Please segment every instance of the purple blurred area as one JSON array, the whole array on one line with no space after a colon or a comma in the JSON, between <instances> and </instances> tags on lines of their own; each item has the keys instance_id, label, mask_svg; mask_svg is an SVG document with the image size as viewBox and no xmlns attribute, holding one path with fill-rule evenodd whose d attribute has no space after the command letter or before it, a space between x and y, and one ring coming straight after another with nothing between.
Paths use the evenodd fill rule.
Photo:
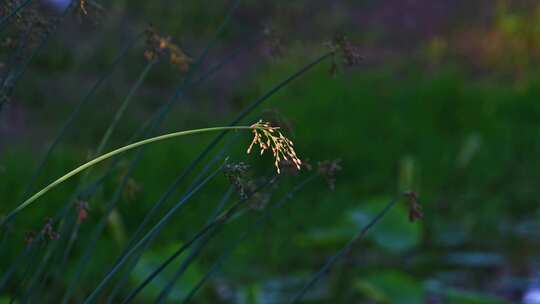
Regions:
<instances>
[{"instance_id":1,"label":"purple blurred area","mask_svg":"<svg viewBox=\"0 0 540 304\"><path fill-rule=\"evenodd\" d=\"M62 10L66 8L72 1L73 0L42 0L44 3L48 5L53 7L58 10Z\"/></svg>"}]
</instances>

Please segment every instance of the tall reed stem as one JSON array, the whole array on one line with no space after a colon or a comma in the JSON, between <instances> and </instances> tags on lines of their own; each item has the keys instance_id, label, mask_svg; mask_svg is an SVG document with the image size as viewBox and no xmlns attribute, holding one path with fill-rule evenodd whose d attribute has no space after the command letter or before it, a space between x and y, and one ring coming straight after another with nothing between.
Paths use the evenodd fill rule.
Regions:
<instances>
[{"instance_id":1,"label":"tall reed stem","mask_svg":"<svg viewBox=\"0 0 540 304\"><path fill-rule=\"evenodd\" d=\"M253 129L253 126L227 126L225 127L214 127L182 131L170 133L146 139L124 146L112 151L95 158L88 162L83 164L57 179L30 197L7 215L1 222L0 227L3 227L11 218L34 202L53 188L57 186L81 172L93 166L114 156L136 148L142 146L164 140L182 136L209 132L213 132L229 130L249 130Z\"/></svg>"}]
</instances>

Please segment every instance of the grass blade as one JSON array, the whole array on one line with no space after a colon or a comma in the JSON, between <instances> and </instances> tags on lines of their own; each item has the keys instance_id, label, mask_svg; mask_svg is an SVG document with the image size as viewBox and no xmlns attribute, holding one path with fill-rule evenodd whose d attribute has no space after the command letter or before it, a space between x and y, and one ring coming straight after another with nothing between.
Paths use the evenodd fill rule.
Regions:
<instances>
[{"instance_id":1,"label":"grass blade","mask_svg":"<svg viewBox=\"0 0 540 304\"><path fill-rule=\"evenodd\" d=\"M264 211L263 215L259 216L256 222L252 225L230 246L225 251L210 268L210 269L192 289L184 299L182 303L188 303L193 298L196 293L213 274L218 270L221 265L244 240L264 224L272 215L273 211L280 208L284 205L299 191L304 187L315 179L316 175L312 175L304 180L294 187L275 204Z\"/></svg>"},{"instance_id":2,"label":"grass blade","mask_svg":"<svg viewBox=\"0 0 540 304\"><path fill-rule=\"evenodd\" d=\"M298 303L303 297L308 290L313 287L316 282L341 258L347 253L348 253L354 244L363 239L363 238L371 228L377 224L391 209L399 200L395 199L390 202L365 226L361 229L359 233L355 236L341 249L334 255L321 267L319 271L314 274L311 278L296 295L293 296L289 303Z\"/></svg>"},{"instance_id":3,"label":"grass blade","mask_svg":"<svg viewBox=\"0 0 540 304\"><path fill-rule=\"evenodd\" d=\"M32 60L46 44L49 37L51 37L54 32L54 30L61 22L67 15L70 10L71 6L68 6L58 18L51 28L49 29L40 43L32 52L28 58L24 63L19 66L19 71L12 76L6 76L4 80L0 89L0 94L3 96L10 96L14 91L19 78L21 78L29 64Z\"/></svg>"},{"instance_id":4,"label":"grass blade","mask_svg":"<svg viewBox=\"0 0 540 304\"><path fill-rule=\"evenodd\" d=\"M142 254L141 252L139 255L124 272L123 276L116 285L113 289L107 300L108 304L114 303L114 300L121 288L125 287L131 271L136 265ZM212 217L212 221L222 211L225 205L229 200L231 196L234 192L234 189L231 185L214 210ZM211 223L209 222L207 225Z\"/></svg>"},{"instance_id":5,"label":"grass blade","mask_svg":"<svg viewBox=\"0 0 540 304\"><path fill-rule=\"evenodd\" d=\"M126 262L129 257L133 254L141 247L148 242L152 241L159 232L163 227L182 206L188 201L191 196L195 194L221 171L221 167L215 171L211 174L191 191L189 196L187 196L175 205L166 215L161 218L159 222L150 229L141 240L140 240L117 262L92 293L88 296L84 302L85 304L94 302L97 295L108 281L111 279L113 274Z\"/></svg>"},{"instance_id":6,"label":"grass blade","mask_svg":"<svg viewBox=\"0 0 540 304\"><path fill-rule=\"evenodd\" d=\"M66 122L61 128L48 148L39 165L32 177L24 192L23 197L27 197L32 190L33 186L41 174L53 151L58 145L72 126L83 107L91 100L91 98L95 93L105 82L127 54L130 49L143 37L142 33L131 40L128 43L115 59L110 67L102 77L96 81L90 90L80 102L79 102L71 113Z\"/></svg>"},{"instance_id":7,"label":"grass blade","mask_svg":"<svg viewBox=\"0 0 540 304\"><path fill-rule=\"evenodd\" d=\"M127 253L127 252L139 237L143 229L153 216L162 206L175 189L179 186L183 176L179 175L168 189L153 206L149 212L145 216L143 220L131 237L124 251L121 256ZM223 149L209 162L205 166L194 180L195 180L188 188L187 193L183 195L185 196L204 179L204 177L211 168L219 160L223 158L223 154L227 151L232 143L230 140ZM147 248L143 248L138 256L134 257L124 272L124 278L120 279L120 282L125 281L130 272L137 264L139 259L142 255L142 253ZM124 283L118 283L113 290L117 291L119 287L117 286ZM115 296L116 292L113 292L109 297L110 299ZM227 192L226 197L231 195ZM223 201L220 205L224 203Z\"/></svg>"}]
</instances>

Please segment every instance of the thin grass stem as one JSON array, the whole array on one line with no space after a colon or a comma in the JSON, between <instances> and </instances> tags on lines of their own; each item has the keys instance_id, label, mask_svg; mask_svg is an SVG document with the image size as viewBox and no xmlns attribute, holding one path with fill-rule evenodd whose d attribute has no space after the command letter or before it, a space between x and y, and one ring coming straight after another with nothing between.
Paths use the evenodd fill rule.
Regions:
<instances>
[{"instance_id":1,"label":"thin grass stem","mask_svg":"<svg viewBox=\"0 0 540 304\"><path fill-rule=\"evenodd\" d=\"M6 222L10 220L11 218L24 209L55 187L61 184L74 176L91 167L114 156L139 147L149 144L177 137L210 132L215 132L227 130L241 130L252 129L252 126L233 126L231 127L214 127L182 131L170 133L150 138L127 145L119 148L95 158L92 160L83 164L67 173L54 181L33 195L12 211L3 220L0 226L4 226Z\"/></svg>"},{"instance_id":2,"label":"thin grass stem","mask_svg":"<svg viewBox=\"0 0 540 304\"><path fill-rule=\"evenodd\" d=\"M308 290L314 286L329 270L337 261L350 251L353 245L363 239L363 237L367 234L369 230L377 224L392 208L392 207L400 200L396 198L388 203L371 221L360 230L358 234L354 236L351 240L326 262L311 278L303 287L298 293L293 296L289 302L291 304L297 303L301 300Z\"/></svg>"},{"instance_id":3,"label":"thin grass stem","mask_svg":"<svg viewBox=\"0 0 540 304\"><path fill-rule=\"evenodd\" d=\"M142 249L141 252L135 259L128 268L124 272L123 276L116 285L113 289L107 300L107 304L114 303L115 298L121 288L123 288L127 282L127 280L131 271L136 265L138 261L142 255ZM207 225L211 223L223 209L225 205L229 200L231 196L234 192L234 187L230 186L228 190L227 190L215 209L214 210L210 220Z\"/></svg>"},{"instance_id":4,"label":"thin grass stem","mask_svg":"<svg viewBox=\"0 0 540 304\"><path fill-rule=\"evenodd\" d=\"M184 204L186 202L221 171L221 167L211 174L191 191L188 196L185 197L162 217L129 251L123 255L102 280L94 290L86 299L84 302L86 304L94 302L98 294L105 285L119 269L123 265L127 262L128 258L136 252L140 247L153 240L163 227Z\"/></svg>"},{"instance_id":5,"label":"thin grass stem","mask_svg":"<svg viewBox=\"0 0 540 304\"><path fill-rule=\"evenodd\" d=\"M180 174L168 189L145 216L141 223L130 238L123 254L129 250L135 242L146 225L157 211L160 209L167 199L179 185L183 178ZM204 176L217 161L223 158L224 153L228 150L234 140L230 140L212 160L205 165L205 166L194 180L196 180L188 187L187 194L204 179ZM129 266L124 271L124 277L126 277L129 273L137 264L139 259L142 255L142 253L147 248L142 248L140 254L132 259ZM112 292L109 298L111 299L115 296L116 292ZM122 277L119 282L125 281L127 279ZM118 290L118 285L123 283L119 283L113 290ZM225 196L230 196L229 190ZM216 209L214 212L218 212Z\"/></svg>"},{"instance_id":6,"label":"thin grass stem","mask_svg":"<svg viewBox=\"0 0 540 304\"><path fill-rule=\"evenodd\" d=\"M256 222L243 232L241 236L222 254L201 279L190 291L181 303L187 303L194 297L196 293L204 284L219 268L222 264L234 251L250 234L256 232L272 215L273 211L280 208L284 205L299 191L317 177L315 174L305 179L296 186L290 190L275 204L265 210L263 215L259 216Z\"/></svg>"},{"instance_id":7,"label":"thin grass stem","mask_svg":"<svg viewBox=\"0 0 540 304\"><path fill-rule=\"evenodd\" d=\"M157 116L150 121L147 128L143 129L145 134L151 133L155 131L176 102L183 92L184 88L190 83L190 80L193 75L196 68L201 65L212 46L223 31L230 20L233 12L235 11L241 1L237 0L234 4L232 8L228 13L211 42L207 46L195 63L190 69L183 81L169 101L158 111ZM116 194L120 193L125 185L132 169L136 164L143 150L139 150L136 157L132 161L130 165L130 171L124 178L121 186L117 189ZM112 211L117 201L117 197L111 201L109 210ZM188 168L183 171L187 173L184 176L192 170ZM90 253L85 255L88 260ZM90 252L92 252L94 248L90 248ZM69 298L66 294L65 300ZM81 266L85 262L81 261ZM68 289L68 293L72 292Z\"/></svg>"},{"instance_id":8,"label":"thin grass stem","mask_svg":"<svg viewBox=\"0 0 540 304\"><path fill-rule=\"evenodd\" d=\"M24 192L23 197L28 196L37 180L41 174L54 149L55 149L64 137L68 130L70 130L72 125L75 121L82 109L91 99L91 98L95 93L105 82L112 74L116 67L118 67L122 60L127 54L130 49L143 37L143 34L141 33L129 41L127 45L123 49L115 59L108 70L101 78L96 81L90 90L80 102L79 102L71 113L66 122L61 128L52 143L51 143L32 177Z\"/></svg>"},{"instance_id":9,"label":"thin grass stem","mask_svg":"<svg viewBox=\"0 0 540 304\"><path fill-rule=\"evenodd\" d=\"M145 279L145 281L138 286L128 296L122 303L127 303L134 299L137 294L141 291L163 270L187 249L208 233L213 231L215 227L223 224L239 211L240 209L249 198L243 198L222 212L195 234L188 242L184 244ZM277 177L273 177L255 189L252 193L253 194L257 193L265 187L274 183Z\"/></svg>"}]
</instances>

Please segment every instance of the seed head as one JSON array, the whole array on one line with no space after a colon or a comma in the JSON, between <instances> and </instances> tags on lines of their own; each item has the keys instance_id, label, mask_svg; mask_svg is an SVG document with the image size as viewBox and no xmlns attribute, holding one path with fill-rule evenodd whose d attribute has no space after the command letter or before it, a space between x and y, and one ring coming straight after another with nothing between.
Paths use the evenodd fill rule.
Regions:
<instances>
[{"instance_id":1,"label":"seed head","mask_svg":"<svg viewBox=\"0 0 540 304\"><path fill-rule=\"evenodd\" d=\"M248 190L246 185L247 181L246 177L249 167L249 166L242 162L238 163L226 164L223 169L225 175L229 181L234 187L240 196L240 199L247 200L248 198Z\"/></svg>"},{"instance_id":2,"label":"seed head","mask_svg":"<svg viewBox=\"0 0 540 304\"><path fill-rule=\"evenodd\" d=\"M358 47L352 45L345 35L341 34L336 34L332 40L327 43L332 53L332 64L329 72L333 77L338 71L338 67L339 63L336 57L341 56L344 67L351 67L356 65L363 59L361 55Z\"/></svg>"},{"instance_id":3,"label":"seed head","mask_svg":"<svg viewBox=\"0 0 540 304\"><path fill-rule=\"evenodd\" d=\"M56 240L59 239L59 233L54 230L53 224L53 220L51 218L47 218L49 219L46 219L45 224L42 229L41 232L42 235L52 241L52 240Z\"/></svg>"},{"instance_id":4,"label":"seed head","mask_svg":"<svg viewBox=\"0 0 540 304\"><path fill-rule=\"evenodd\" d=\"M273 154L275 161L274 163L278 174L280 173L280 163L282 160L291 161L299 171L303 162L298 158L294 149L294 143L280 132L278 127L271 126L269 122L260 121L252 125L251 127L254 137L247 151L248 155L256 144L259 146L261 156L267 150L271 150Z\"/></svg>"},{"instance_id":5,"label":"seed head","mask_svg":"<svg viewBox=\"0 0 540 304\"><path fill-rule=\"evenodd\" d=\"M77 220L79 224L80 224L86 220L88 218L89 214L89 206L88 202L84 201L79 201L78 205L77 206Z\"/></svg>"},{"instance_id":6,"label":"seed head","mask_svg":"<svg viewBox=\"0 0 540 304\"><path fill-rule=\"evenodd\" d=\"M79 3L79 7L81 11L84 15L88 15L87 4L86 0L80 0Z\"/></svg>"},{"instance_id":7,"label":"seed head","mask_svg":"<svg viewBox=\"0 0 540 304\"><path fill-rule=\"evenodd\" d=\"M416 192L412 192L407 192L403 193L403 196L408 200L409 206L409 219L412 223L413 222L419 219L422 219L424 215L422 210L422 206L419 204L418 200L418 196Z\"/></svg>"},{"instance_id":8,"label":"seed head","mask_svg":"<svg viewBox=\"0 0 540 304\"><path fill-rule=\"evenodd\" d=\"M144 53L144 57L149 61L165 57L168 57L170 65L177 67L182 73L188 71L190 65L192 60L184 52L179 46L171 41L171 37L165 37L160 35L156 30L150 27L146 31L146 49Z\"/></svg>"},{"instance_id":9,"label":"seed head","mask_svg":"<svg viewBox=\"0 0 540 304\"><path fill-rule=\"evenodd\" d=\"M337 159L333 160L326 160L318 162L318 172L325 180L328 186L332 191L335 190L336 177L337 173L337 172L342 170L342 166L340 165L341 161L340 159Z\"/></svg>"}]
</instances>

